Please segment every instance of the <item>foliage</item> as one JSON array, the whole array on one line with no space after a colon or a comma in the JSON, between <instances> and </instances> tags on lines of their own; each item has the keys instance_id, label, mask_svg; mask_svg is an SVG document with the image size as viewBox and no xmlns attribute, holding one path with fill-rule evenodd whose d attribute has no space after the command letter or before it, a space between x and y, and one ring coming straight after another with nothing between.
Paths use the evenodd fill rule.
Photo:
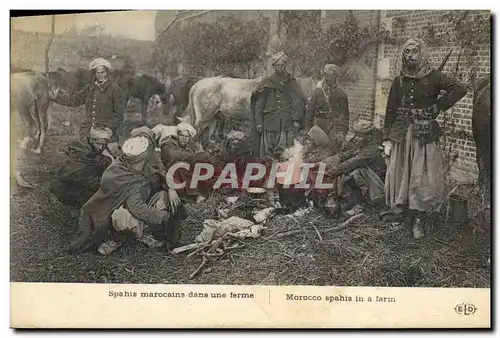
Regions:
<instances>
[{"instance_id":1,"label":"foliage","mask_svg":"<svg viewBox=\"0 0 500 338\"><path fill-rule=\"evenodd\" d=\"M360 28L359 23L351 10L344 21L339 25L333 26L324 30L317 26L313 25L303 36L295 37L289 37L282 46L285 51L295 63L295 72L300 76L313 76L320 73L324 64L329 63L333 63L341 66L358 59L369 47L386 41L389 36L387 31L378 27Z\"/></svg>"},{"instance_id":2,"label":"foliage","mask_svg":"<svg viewBox=\"0 0 500 338\"><path fill-rule=\"evenodd\" d=\"M461 53L464 57L465 63L465 67L470 70L465 76L465 80L468 84L470 89L472 89L477 79L477 62L478 48L482 45L489 44L491 40L490 32L491 28L491 20L489 16L475 11L463 10L465 11L449 11L442 15L440 21L446 27L450 27L450 29L439 31L436 27L436 23L428 23L420 36L426 40L430 46L442 46L447 44L461 47Z\"/></svg>"},{"instance_id":3,"label":"foliage","mask_svg":"<svg viewBox=\"0 0 500 338\"><path fill-rule=\"evenodd\" d=\"M187 22L185 28L177 24L170 28L168 32L162 36L153 48L152 63L161 72L176 73L178 62L194 66L194 72L200 73L205 68L216 71L223 69L224 65L238 63L247 63L262 57L267 47L269 23L264 18L260 17L254 20L239 20L235 17L226 16L217 18L211 22Z\"/></svg>"},{"instance_id":4,"label":"foliage","mask_svg":"<svg viewBox=\"0 0 500 338\"><path fill-rule=\"evenodd\" d=\"M134 70L141 59L149 56L145 48L147 43L149 48L149 43L140 41L132 40L116 37L110 34L106 33L102 27L98 25L89 25L81 29L73 26L59 37L64 39L69 48L73 48L80 59L90 60L99 56L109 59L116 59L121 61L123 68Z\"/></svg>"}]
</instances>

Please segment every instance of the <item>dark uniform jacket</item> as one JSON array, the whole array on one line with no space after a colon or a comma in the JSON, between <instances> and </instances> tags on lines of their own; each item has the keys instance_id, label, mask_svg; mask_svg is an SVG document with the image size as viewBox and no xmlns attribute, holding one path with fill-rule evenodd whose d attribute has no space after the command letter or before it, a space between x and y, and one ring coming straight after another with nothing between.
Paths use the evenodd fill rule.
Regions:
<instances>
[{"instance_id":1,"label":"dark uniform jacket","mask_svg":"<svg viewBox=\"0 0 500 338\"><path fill-rule=\"evenodd\" d=\"M60 93L55 97L55 102L72 107L78 107L85 104L85 119L82 123L80 130L84 136L88 136L91 127L96 125L107 126L113 131L112 143L117 140L117 131L119 126L123 120L126 105L121 90L117 84L109 80L99 87L96 83L91 83L86 86L80 91L73 94Z\"/></svg>"},{"instance_id":2,"label":"dark uniform jacket","mask_svg":"<svg viewBox=\"0 0 500 338\"><path fill-rule=\"evenodd\" d=\"M304 113L306 99L300 86L294 77L274 74L263 80L257 90L253 95L255 96L255 125L262 125L263 130L274 132L287 131L293 129L293 122L298 122L302 124Z\"/></svg>"},{"instance_id":3,"label":"dark uniform jacket","mask_svg":"<svg viewBox=\"0 0 500 338\"><path fill-rule=\"evenodd\" d=\"M385 176L386 165L378 146L381 137L379 130L375 130L361 139L357 139L355 138L345 142L342 146L340 153L335 156L339 157L335 161L333 168L328 170L328 175L337 176L345 174L359 168L369 167L383 179ZM324 162L329 163L328 159Z\"/></svg>"},{"instance_id":4,"label":"dark uniform jacket","mask_svg":"<svg viewBox=\"0 0 500 338\"><path fill-rule=\"evenodd\" d=\"M383 140L391 140L395 142L401 142L404 138L406 134L408 126L415 120L432 120L432 136L426 141L430 142L438 140L441 134L441 129L435 119L438 114L432 114L426 110L435 103L440 111L445 111L451 107L467 93L466 87L447 75L438 71L434 70L426 76L420 79L416 79L399 76L395 78L391 86L389 94L384 125L383 136ZM447 91L438 99L441 90Z\"/></svg>"},{"instance_id":5,"label":"dark uniform jacket","mask_svg":"<svg viewBox=\"0 0 500 338\"><path fill-rule=\"evenodd\" d=\"M348 98L344 91L337 86L334 90L330 90L326 85L324 93L322 88L316 87L312 93L310 100L308 104L305 119L305 129L307 130L311 128L315 117L320 119L324 119L328 126L319 126L328 133L330 129L334 128L344 133L348 133L349 123L349 115ZM325 93L329 96L329 105L326 99Z\"/></svg>"},{"instance_id":6,"label":"dark uniform jacket","mask_svg":"<svg viewBox=\"0 0 500 338\"><path fill-rule=\"evenodd\" d=\"M102 175L111 162L110 158L95 151L88 140L82 141L74 140L69 143L59 167L50 184L49 189L57 198L61 203L72 207L81 208L99 188Z\"/></svg>"}]
</instances>

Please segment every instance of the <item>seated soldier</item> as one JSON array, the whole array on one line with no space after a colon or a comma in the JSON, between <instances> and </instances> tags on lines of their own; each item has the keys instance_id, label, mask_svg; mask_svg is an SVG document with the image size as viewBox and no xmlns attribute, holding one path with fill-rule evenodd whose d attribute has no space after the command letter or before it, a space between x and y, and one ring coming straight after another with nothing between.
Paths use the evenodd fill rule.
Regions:
<instances>
[{"instance_id":1,"label":"seated soldier","mask_svg":"<svg viewBox=\"0 0 500 338\"><path fill-rule=\"evenodd\" d=\"M333 146L327 133L317 125L314 125L307 133L304 138L304 162L309 163L314 163L322 161L324 159L333 155Z\"/></svg>"},{"instance_id":2,"label":"seated soldier","mask_svg":"<svg viewBox=\"0 0 500 338\"><path fill-rule=\"evenodd\" d=\"M83 141L77 140L71 141L65 151L60 165L49 185L49 189L61 203L69 207L80 209L92 196L100 187L101 178L105 170L112 163L112 158L103 154L112 135L112 130L104 126L102 127L93 127L90 131L90 135Z\"/></svg>"},{"instance_id":3,"label":"seated soldier","mask_svg":"<svg viewBox=\"0 0 500 338\"><path fill-rule=\"evenodd\" d=\"M334 148L329 136L325 131L315 124L306 134L303 141L304 147L303 151L304 155L304 163L313 163L317 164L327 158L334 154ZM329 191L328 189L321 189L315 188L310 190L306 193L313 202L316 207L322 207L326 201ZM309 173L308 182L311 186L315 183L318 172L318 166L311 168ZM328 177L324 177L323 182L326 183L332 183L332 179Z\"/></svg>"},{"instance_id":4,"label":"seated soldier","mask_svg":"<svg viewBox=\"0 0 500 338\"><path fill-rule=\"evenodd\" d=\"M384 198L384 182L380 177L384 177L386 168L385 162L378 148L379 141L380 137L379 133L370 121L362 120L358 120L353 127L354 137L345 141L342 146L339 154L329 158L324 161L327 165L327 176L335 178L339 178L337 188L337 196L343 199L342 210L346 211L350 209L355 205L361 203L366 199L374 203L383 202Z\"/></svg>"},{"instance_id":5,"label":"seated soldier","mask_svg":"<svg viewBox=\"0 0 500 338\"><path fill-rule=\"evenodd\" d=\"M193 168L195 163L200 162L208 162L209 156L203 149L201 145L193 140L197 133L194 127L185 122L183 122L177 125L177 135L174 135L166 139L161 146L161 159L167 171L174 163L183 162L190 164L190 170L180 168L175 171L174 178L180 182L186 182L186 186L182 190L182 197L192 197L197 196L196 202L200 202L205 199L203 196L199 195L200 189L193 189L189 188ZM200 182L199 187L203 193L209 189L210 184L206 182Z\"/></svg>"},{"instance_id":6,"label":"seated soldier","mask_svg":"<svg viewBox=\"0 0 500 338\"><path fill-rule=\"evenodd\" d=\"M77 239L68 248L69 253L76 253L91 250L97 248L100 253L109 254L119 247L124 234L116 231L111 222L120 224L120 219L130 221L131 217L120 217L128 212L133 218L154 228L160 228L167 242L167 247L175 246L180 236L180 223L185 217L185 212L174 189L168 189L168 203L147 203L153 199L157 201L156 193L163 194L162 189L167 189L166 172L155 149L153 133L148 127L142 127L132 131L131 136L122 146L122 155L107 168L103 175L100 188L81 209L79 223L80 233ZM131 227L122 224L116 228L122 229ZM140 230L136 232L141 234Z\"/></svg>"}]
</instances>

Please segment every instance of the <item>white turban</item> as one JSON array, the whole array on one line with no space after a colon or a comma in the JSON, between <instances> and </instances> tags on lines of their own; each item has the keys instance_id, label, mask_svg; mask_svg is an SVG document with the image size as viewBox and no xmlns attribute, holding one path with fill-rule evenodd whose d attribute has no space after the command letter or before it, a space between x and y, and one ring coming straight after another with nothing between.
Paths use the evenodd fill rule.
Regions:
<instances>
[{"instance_id":1,"label":"white turban","mask_svg":"<svg viewBox=\"0 0 500 338\"><path fill-rule=\"evenodd\" d=\"M274 54L271 58L271 64L274 65L278 63L279 61L283 61L284 62L288 61L288 57L282 50L281 52Z\"/></svg>"},{"instance_id":2,"label":"white turban","mask_svg":"<svg viewBox=\"0 0 500 338\"><path fill-rule=\"evenodd\" d=\"M95 59L91 62L89 67L91 71L100 66L103 66L107 68L107 69L111 69L111 64L105 59L100 57Z\"/></svg>"},{"instance_id":3,"label":"white turban","mask_svg":"<svg viewBox=\"0 0 500 338\"><path fill-rule=\"evenodd\" d=\"M326 75L326 73L335 72L338 76L339 74L339 67L337 65L333 64L327 64L326 66L325 64L323 71Z\"/></svg>"},{"instance_id":4,"label":"white turban","mask_svg":"<svg viewBox=\"0 0 500 338\"><path fill-rule=\"evenodd\" d=\"M197 132L195 128L189 124L185 122L181 122L181 123L177 125L177 131L180 132L186 131L189 132L190 136L192 137L196 136Z\"/></svg>"},{"instance_id":5,"label":"white turban","mask_svg":"<svg viewBox=\"0 0 500 338\"><path fill-rule=\"evenodd\" d=\"M244 133L240 131L233 130L227 135L227 139L230 140L241 140L246 137Z\"/></svg>"},{"instance_id":6,"label":"white turban","mask_svg":"<svg viewBox=\"0 0 500 338\"><path fill-rule=\"evenodd\" d=\"M90 137L93 138L100 139L104 139L108 140L112 137L113 133L113 132L110 128L103 126L105 127L92 127L90 131Z\"/></svg>"},{"instance_id":7,"label":"white turban","mask_svg":"<svg viewBox=\"0 0 500 338\"><path fill-rule=\"evenodd\" d=\"M147 137L141 136L133 137L125 141L122 147L122 151L129 161L129 162L133 162L142 160L146 156L141 156L146 154L149 145L149 141Z\"/></svg>"},{"instance_id":8,"label":"white turban","mask_svg":"<svg viewBox=\"0 0 500 338\"><path fill-rule=\"evenodd\" d=\"M157 124L152 130L156 138L160 140L160 145L164 143L170 136L176 135L177 131L177 126L168 126L160 124Z\"/></svg>"}]
</instances>

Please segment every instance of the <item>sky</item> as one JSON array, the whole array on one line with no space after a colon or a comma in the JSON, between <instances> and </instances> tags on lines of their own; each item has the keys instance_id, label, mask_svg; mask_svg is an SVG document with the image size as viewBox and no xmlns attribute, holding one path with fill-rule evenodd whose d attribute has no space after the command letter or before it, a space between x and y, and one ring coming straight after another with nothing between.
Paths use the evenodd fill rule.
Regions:
<instances>
[{"instance_id":1,"label":"sky","mask_svg":"<svg viewBox=\"0 0 500 338\"><path fill-rule=\"evenodd\" d=\"M81 14L56 15L55 26L56 35L62 33L76 24L78 28L97 24L103 27L106 32L115 36L125 37L133 39L154 41L155 29L154 22L156 11L126 11L121 12L108 12ZM50 33L51 27L51 15L47 16L41 16L21 17L11 18L11 28L17 30L43 32Z\"/></svg>"}]
</instances>

